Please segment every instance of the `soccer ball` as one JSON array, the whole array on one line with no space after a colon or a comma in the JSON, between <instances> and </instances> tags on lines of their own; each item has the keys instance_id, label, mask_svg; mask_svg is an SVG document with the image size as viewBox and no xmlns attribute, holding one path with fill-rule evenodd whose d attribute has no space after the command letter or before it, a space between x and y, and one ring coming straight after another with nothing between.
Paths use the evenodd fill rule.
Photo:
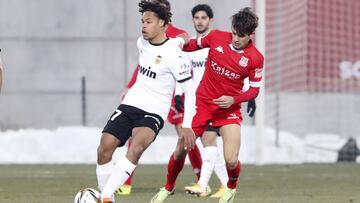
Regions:
<instances>
[{"instance_id":1,"label":"soccer ball","mask_svg":"<svg viewBox=\"0 0 360 203\"><path fill-rule=\"evenodd\" d=\"M79 191L76 195L74 199L74 203L101 203L100 197L100 193L94 189L90 188L86 188Z\"/></svg>"}]
</instances>

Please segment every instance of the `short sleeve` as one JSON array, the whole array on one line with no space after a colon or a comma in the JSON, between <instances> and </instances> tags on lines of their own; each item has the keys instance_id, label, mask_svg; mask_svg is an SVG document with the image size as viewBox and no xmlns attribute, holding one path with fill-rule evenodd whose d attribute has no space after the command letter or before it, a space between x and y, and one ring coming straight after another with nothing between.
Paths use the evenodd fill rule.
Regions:
<instances>
[{"instance_id":1,"label":"short sleeve","mask_svg":"<svg viewBox=\"0 0 360 203\"><path fill-rule=\"evenodd\" d=\"M180 49L174 54L173 54L169 64L169 68L172 73L177 81L180 82L184 80L192 77L191 72L190 62L188 57L186 53L182 52Z\"/></svg>"}]
</instances>

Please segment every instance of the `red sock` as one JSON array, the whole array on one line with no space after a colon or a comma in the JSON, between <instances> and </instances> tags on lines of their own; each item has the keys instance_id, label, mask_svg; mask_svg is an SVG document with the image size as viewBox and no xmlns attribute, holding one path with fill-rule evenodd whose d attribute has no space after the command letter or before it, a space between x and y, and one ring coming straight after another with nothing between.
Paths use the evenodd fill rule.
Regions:
<instances>
[{"instance_id":1,"label":"red sock","mask_svg":"<svg viewBox=\"0 0 360 203\"><path fill-rule=\"evenodd\" d=\"M134 170L124 184L129 185L131 186L132 182L132 180L135 170ZM131 143L131 139L129 139L128 144L128 148L130 148Z\"/></svg>"},{"instance_id":2,"label":"red sock","mask_svg":"<svg viewBox=\"0 0 360 203\"><path fill-rule=\"evenodd\" d=\"M233 169L229 169L227 165L227 171L229 179L227 185L227 187L231 189L235 189L237 188L237 184L241 169L241 165L239 160L237 166Z\"/></svg>"},{"instance_id":3,"label":"red sock","mask_svg":"<svg viewBox=\"0 0 360 203\"><path fill-rule=\"evenodd\" d=\"M165 189L169 190L167 191L171 191L174 189L176 180L178 175L181 171L184 165L185 161L185 159L181 160L175 160L174 158L174 154L172 154L169 161L168 166L167 183L166 181Z\"/></svg>"},{"instance_id":4,"label":"red sock","mask_svg":"<svg viewBox=\"0 0 360 203\"><path fill-rule=\"evenodd\" d=\"M201 155L199 149L197 145L195 145L193 150L189 151L188 154L191 165L193 170L196 175L198 180L200 179L201 168L202 164L202 160Z\"/></svg>"}]
</instances>

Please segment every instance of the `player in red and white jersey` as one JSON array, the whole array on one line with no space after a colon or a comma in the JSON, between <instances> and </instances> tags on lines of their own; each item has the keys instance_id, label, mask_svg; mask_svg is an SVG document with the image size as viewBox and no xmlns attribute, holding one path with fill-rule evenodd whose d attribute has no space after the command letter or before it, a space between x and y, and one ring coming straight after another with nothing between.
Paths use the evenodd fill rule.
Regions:
<instances>
[{"instance_id":1,"label":"player in red and white jersey","mask_svg":"<svg viewBox=\"0 0 360 203\"><path fill-rule=\"evenodd\" d=\"M162 128L171 104L171 100L176 83L179 82L184 90L186 95L185 104L184 120L182 125L181 136L187 138L186 147L190 149L193 147L195 136L191 128L192 112L192 107L195 103L193 95L193 85L190 66L187 56L179 47L179 40L168 38L164 31L171 16L171 12L159 3L142 0L139 4L139 10L142 14L142 36L137 41L137 45L140 54L139 59L139 73L136 82L126 95L123 101L111 116L103 130L97 153L97 166L96 171L99 188L101 189L101 203L114 203L114 193L126 180L134 170L142 154L155 139L157 135ZM112 161L112 156L116 148L125 144L131 135L133 142L125 156L114 165Z\"/></svg>"},{"instance_id":2,"label":"player in red and white jersey","mask_svg":"<svg viewBox=\"0 0 360 203\"><path fill-rule=\"evenodd\" d=\"M178 135L180 135L181 127L183 120L183 108L179 105L182 104L184 99L182 95L176 98L173 98L169 113L167 117L168 122L174 125L176 131ZM201 168L202 164L202 160L200 152L196 144L193 149L188 153L189 159L194 172L199 180L200 177ZM175 27L172 23L169 23L165 31L166 35L171 38L182 37L182 36L187 37L188 35L186 31ZM132 173L129 178L121 188L120 187L116 194L123 195L130 195L131 191L132 186L131 186L133 175ZM123 100L123 98L134 84L136 80L139 70L137 66L134 71L131 78L126 87L122 92L119 99ZM171 8L170 3L166 0L151 0L154 2L158 2L164 5L170 10ZM131 138L128 143L129 147L131 144ZM177 157L174 159L177 160ZM172 159L174 158L169 158Z\"/></svg>"},{"instance_id":3,"label":"player in red and white jersey","mask_svg":"<svg viewBox=\"0 0 360 203\"><path fill-rule=\"evenodd\" d=\"M244 8L232 16L232 32L226 32L218 30L214 30L196 40L191 40L185 49L189 50L196 50L200 48L210 48L205 71L203 78L196 92L196 113L193 118L192 127L197 136L202 135L210 122L215 127L219 127L221 135L223 139L224 156L228 174L227 190L218 202L233 202L235 196L238 178L240 173L240 163L238 159L240 148L240 126L242 119L241 113L239 107L240 103L256 98L258 94L262 75L264 59L262 54L258 51L251 40L251 36L254 32L258 24L258 17L248 8ZM250 88L246 91L241 90L244 84L244 79L249 77Z\"/></svg>"}]
</instances>

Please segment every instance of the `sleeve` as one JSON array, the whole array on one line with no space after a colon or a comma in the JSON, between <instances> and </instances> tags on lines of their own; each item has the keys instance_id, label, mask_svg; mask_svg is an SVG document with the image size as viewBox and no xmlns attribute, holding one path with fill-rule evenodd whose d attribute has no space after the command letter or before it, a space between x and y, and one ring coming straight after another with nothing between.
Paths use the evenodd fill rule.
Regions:
<instances>
[{"instance_id":1,"label":"sleeve","mask_svg":"<svg viewBox=\"0 0 360 203\"><path fill-rule=\"evenodd\" d=\"M130 88L135 84L138 73L139 67L139 66L138 64L134 71L130 80L127 85L127 88Z\"/></svg>"},{"instance_id":2,"label":"sleeve","mask_svg":"<svg viewBox=\"0 0 360 203\"><path fill-rule=\"evenodd\" d=\"M176 82L175 91L174 95L182 95L184 92L182 88L180 83L178 82Z\"/></svg>"},{"instance_id":3,"label":"sleeve","mask_svg":"<svg viewBox=\"0 0 360 203\"><path fill-rule=\"evenodd\" d=\"M184 116L182 126L184 128L191 128L192 126L192 120L195 113L195 103L196 99L195 92L196 91L195 88L194 83L192 79L191 79L179 84L181 85L181 87L184 91L185 92L184 111Z\"/></svg>"},{"instance_id":4,"label":"sleeve","mask_svg":"<svg viewBox=\"0 0 360 203\"><path fill-rule=\"evenodd\" d=\"M262 56L258 57L260 58L254 59L254 62L249 72L249 86L252 87L259 88L260 86L263 74L263 66L264 60Z\"/></svg>"},{"instance_id":5,"label":"sleeve","mask_svg":"<svg viewBox=\"0 0 360 203\"><path fill-rule=\"evenodd\" d=\"M236 96L234 96L234 103L237 104L239 103L248 101L256 98L259 93L262 77L263 70L263 66L264 60L262 56L258 57L251 66L249 74L249 84L250 88L246 91L243 92Z\"/></svg>"},{"instance_id":6,"label":"sleeve","mask_svg":"<svg viewBox=\"0 0 360 203\"><path fill-rule=\"evenodd\" d=\"M173 75L177 82L181 83L191 78L192 78L191 72L190 63L188 56L183 52L179 48L177 52L177 53L172 54L171 53L172 57L169 64L169 68Z\"/></svg>"}]
</instances>

